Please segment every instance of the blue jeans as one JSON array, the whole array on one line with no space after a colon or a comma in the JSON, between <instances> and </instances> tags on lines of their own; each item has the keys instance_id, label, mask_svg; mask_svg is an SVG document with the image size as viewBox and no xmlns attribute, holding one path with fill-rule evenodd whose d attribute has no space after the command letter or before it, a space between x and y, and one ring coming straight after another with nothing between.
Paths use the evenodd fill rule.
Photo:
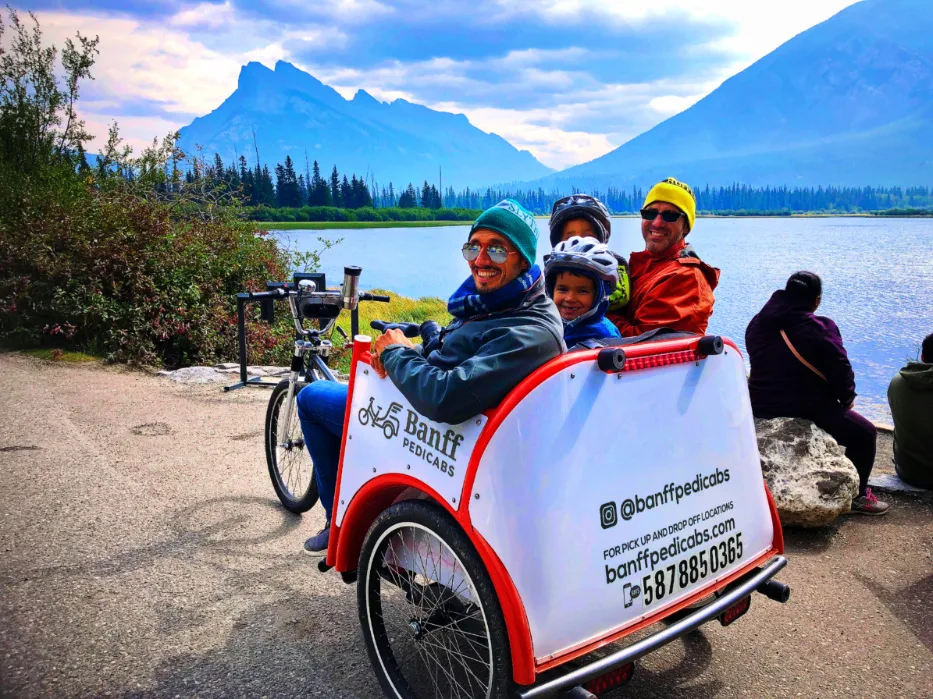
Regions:
<instances>
[{"instance_id":1,"label":"blue jeans","mask_svg":"<svg viewBox=\"0 0 933 699\"><path fill-rule=\"evenodd\" d=\"M314 473L318 488L320 501L325 511L327 521L330 521L335 493L345 412L348 394L348 385L334 381L320 380L310 384L300 391L297 398L298 414L305 442L314 465Z\"/></svg>"}]
</instances>

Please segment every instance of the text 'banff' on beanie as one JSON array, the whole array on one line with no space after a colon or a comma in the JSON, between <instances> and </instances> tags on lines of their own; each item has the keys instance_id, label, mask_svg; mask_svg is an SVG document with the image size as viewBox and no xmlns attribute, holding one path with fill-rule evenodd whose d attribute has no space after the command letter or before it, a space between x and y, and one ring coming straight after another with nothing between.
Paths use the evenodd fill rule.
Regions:
<instances>
[{"instance_id":1,"label":"text 'banff' on beanie","mask_svg":"<svg viewBox=\"0 0 933 699\"><path fill-rule=\"evenodd\" d=\"M651 187L647 195L643 207L644 208L655 202L664 202L677 207L686 215L688 223L688 232L693 230L696 214L696 199L692 187L674 178L668 178Z\"/></svg>"},{"instance_id":2,"label":"text 'banff' on beanie","mask_svg":"<svg viewBox=\"0 0 933 699\"><path fill-rule=\"evenodd\" d=\"M503 235L511 241L530 265L534 265L536 256L538 229L533 215L513 199L505 199L482 213L474 222L471 227L468 238L478 229L486 229L495 231Z\"/></svg>"}]
</instances>

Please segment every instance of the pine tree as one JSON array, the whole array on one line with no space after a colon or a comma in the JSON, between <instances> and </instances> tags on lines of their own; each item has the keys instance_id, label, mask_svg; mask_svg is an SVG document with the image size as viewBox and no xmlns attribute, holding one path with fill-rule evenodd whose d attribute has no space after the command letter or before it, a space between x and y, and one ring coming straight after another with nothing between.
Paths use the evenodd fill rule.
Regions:
<instances>
[{"instance_id":1,"label":"pine tree","mask_svg":"<svg viewBox=\"0 0 933 699\"><path fill-rule=\"evenodd\" d=\"M309 188L309 204L312 206L328 206L332 205L332 201L331 192L326 182L321 176L318 162L314 160L311 180L311 184Z\"/></svg>"},{"instance_id":2,"label":"pine tree","mask_svg":"<svg viewBox=\"0 0 933 699\"><path fill-rule=\"evenodd\" d=\"M345 174L344 175L340 187L340 192L341 206L350 208L352 201L352 195L349 182Z\"/></svg>"},{"instance_id":3,"label":"pine tree","mask_svg":"<svg viewBox=\"0 0 933 699\"><path fill-rule=\"evenodd\" d=\"M418 206L417 192L416 191L410 182L407 188L399 197L398 204L399 208L413 208Z\"/></svg>"},{"instance_id":4,"label":"pine tree","mask_svg":"<svg viewBox=\"0 0 933 699\"><path fill-rule=\"evenodd\" d=\"M332 203L333 206L338 207L343 206L343 200L341 196L340 181L336 165L334 165L330 178L330 187Z\"/></svg>"}]
</instances>

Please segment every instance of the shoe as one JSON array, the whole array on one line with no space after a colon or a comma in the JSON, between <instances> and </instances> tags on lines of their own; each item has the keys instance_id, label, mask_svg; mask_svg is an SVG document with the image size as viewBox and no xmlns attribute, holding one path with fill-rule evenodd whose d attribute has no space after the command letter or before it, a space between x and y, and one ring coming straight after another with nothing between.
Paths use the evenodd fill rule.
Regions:
<instances>
[{"instance_id":1,"label":"shoe","mask_svg":"<svg viewBox=\"0 0 933 699\"><path fill-rule=\"evenodd\" d=\"M327 550L329 542L330 522L326 522L324 528L315 535L306 540L304 544L304 552L313 555L318 555Z\"/></svg>"},{"instance_id":2,"label":"shoe","mask_svg":"<svg viewBox=\"0 0 933 699\"><path fill-rule=\"evenodd\" d=\"M886 514L889 508L888 504L879 500L872 492L870 488L866 488L866 492L864 496L860 496L852 500L851 513L871 515L882 515Z\"/></svg>"}]
</instances>

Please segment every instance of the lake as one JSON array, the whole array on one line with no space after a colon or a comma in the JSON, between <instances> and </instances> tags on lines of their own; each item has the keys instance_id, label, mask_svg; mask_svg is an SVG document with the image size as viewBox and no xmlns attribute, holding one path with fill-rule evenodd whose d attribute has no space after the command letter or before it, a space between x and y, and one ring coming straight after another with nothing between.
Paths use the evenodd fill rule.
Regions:
<instances>
[{"instance_id":1,"label":"lake","mask_svg":"<svg viewBox=\"0 0 933 699\"><path fill-rule=\"evenodd\" d=\"M839 326L856 374L858 396L856 408L874 420L891 422L885 393L890 379L909 359L917 359L921 340L933 330L933 222L929 219L850 218L724 218L700 219L688 239L703 259L722 270L709 332L732 338L744 350L744 331L749 320L793 271L808 269L821 275L824 285L823 302L818 313L833 318ZM280 231L275 235L300 249L318 249L318 237L344 240L322 255L322 265L331 285L341 281L344 264L362 266L361 289L384 288L410 297L435 296L446 299L469 273L459 249L468 236L468 225L431 228ZM639 218L613 218L612 248L623 255L643 248ZM549 250L546 219L537 219L540 231L538 259Z\"/></svg>"}]
</instances>

